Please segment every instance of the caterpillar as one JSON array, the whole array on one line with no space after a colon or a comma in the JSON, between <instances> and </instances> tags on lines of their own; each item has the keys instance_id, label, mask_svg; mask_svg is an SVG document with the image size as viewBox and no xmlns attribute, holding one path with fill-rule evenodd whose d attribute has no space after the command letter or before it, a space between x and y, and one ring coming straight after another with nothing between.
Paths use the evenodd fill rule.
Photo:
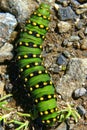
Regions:
<instances>
[{"instance_id":1,"label":"caterpillar","mask_svg":"<svg viewBox=\"0 0 87 130\"><path fill-rule=\"evenodd\" d=\"M43 124L51 126L52 125L57 121L57 111L58 111L56 98L54 85L53 84L47 71L43 64L43 60L41 55L42 49L42 44L46 34L48 30L48 26L50 21L50 6L47 4L42 3L39 7L31 16L29 20L27 20L25 26L23 30L21 31L19 40L18 41L16 50L17 54L17 63L19 68L20 74L21 79L24 81L24 85L30 94L33 102L34 106L33 106L36 111L37 115L38 115L37 118L41 118L40 119L42 123Z\"/></svg>"}]
</instances>

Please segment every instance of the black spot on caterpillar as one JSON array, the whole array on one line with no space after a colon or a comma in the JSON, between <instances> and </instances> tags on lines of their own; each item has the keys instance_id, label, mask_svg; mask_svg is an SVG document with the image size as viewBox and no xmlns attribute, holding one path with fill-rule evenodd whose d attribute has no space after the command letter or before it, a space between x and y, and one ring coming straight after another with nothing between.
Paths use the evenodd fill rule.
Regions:
<instances>
[{"instance_id":1,"label":"black spot on caterpillar","mask_svg":"<svg viewBox=\"0 0 87 130\"><path fill-rule=\"evenodd\" d=\"M20 35L19 41L18 42L16 52L17 50L17 63L19 67L20 75L21 79L24 80L24 86L26 86L26 87L32 98L32 99L34 106L33 106L36 111L36 117L40 119L43 124L51 126L52 125L57 121L57 104L56 100L55 89L53 84L51 80L50 81L50 76L47 71L45 67L43 66L43 62L41 54L42 48L42 43L48 30L48 26L50 21L50 9L49 5L45 4L41 4L39 8L32 14L30 19L26 21L26 24Z\"/></svg>"}]
</instances>

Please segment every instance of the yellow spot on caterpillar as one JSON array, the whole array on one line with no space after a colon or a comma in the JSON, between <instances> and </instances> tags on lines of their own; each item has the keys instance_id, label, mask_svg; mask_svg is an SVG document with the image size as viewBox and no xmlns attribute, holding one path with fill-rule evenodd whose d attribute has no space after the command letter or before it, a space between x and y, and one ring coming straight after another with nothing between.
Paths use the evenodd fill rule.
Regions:
<instances>
[{"instance_id":1,"label":"yellow spot on caterpillar","mask_svg":"<svg viewBox=\"0 0 87 130\"><path fill-rule=\"evenodd\" d=\"M42 123L45 123L44 119L43 121L42 119Z\"/></svg>"},{"instance_id":2,"label":"yellow spot on caterpillar","mask_svg":"<svg viewBox=\"0 0 87 130\"><path fill-rule=\"evenodd\" d=\"M34 76L33 72L32 74L31 72L30 77Z\"/></svg>"},{"instance_id":3,"label":"yellow spot on caterpillar","mask_svg":"<svg viewBox=\"0 0 87 130\"><path fill-rule=\"evenodd\" d=\"M40 34L36 34L36 37L40 37Z\"/></svg>"},{"instance_id":4,"label":"yellow spot on caterpillar","mask_svg":"<svg viewBox=\"0 0 87 130\"><path fill-rule=\"evenodd\" d=\"M50 122L50 120L45 121L49 124Z\"/></svg>"},{"instance_id":5,"label":"yellow spot on caterpillar","mask_svg":"<svg viewBox=\"0 0 87 130\"><path fill-rule=\"evenodd\" d=\"M43 40L45 37L46 36L42 36Z\"/></svg>"},{"instance_id":6,"label":"yellow spot on caterpillar","mask_svg":"<svg viewBox=\"0 0 87 130\"><path fill-rule=\"evenodd\" d=\"M49 100L52 96L50 95L48 95Z\"/></svg>"},{"instance_id":7,"label":"yellow spot on caterpillar","mask_svg":"<svg viewBox=\"0 0 87 130\"><path fill-rule=\"evenodd\" d=\"M56 120L56 118L53 118L54 123Z\"/></svg>"},{"instance_id":8,"label":"yellow spot on caterpillar","mask_svg":"<svg viewBox=\"0 0 87 130\"><path fill-rule=\"evenodd\" d=\"M50 17L48 17L48 20L50 20Z\"/></svg>"},{"instance_id":9,"label":"yellow spot on caterpillar","mask_svg":"<svg viewBox=\"0 0 87 130\"><path fill-rule=\"evenodd\" d=\"M34 88L30 87L30 91L34 90L32 89Z\"/></svg>"},{"instance_id":10,"label":"yellow spot on caterpillar","mask_svg":"<svg viewBox=\"0 0 87 130\"><path fill-rule=\"evenodd\" d=\"M47 115L48 113L48 111L46 111L43 113Z\"/></svg>"},{"instance_id":11,"label":"yellow spot on caterpillar","mask_svg":"<svg viewBox=\"0 0 87 130\"><path fill-rule=\"evenodd\" d=\"M35 99L35 102L38 103L38 101L39 100Z\"/></svg>"},{"instance_id":12,"label":"yellow spot on caterpillar","mask_svg":"<svg viewBox=\"0 0 87 130\"><path fill-rule=\"evenodd\" d=\"M22 45L22 42L19 42L19 45Z\"/></svg>"},{"instance_id":13,"label":"yellow spot on caterpillar","mask_svg":"<svg viewBox=\"0 0 87 130\"><path fill-rule=\"evenodd\" d=\"M39 87L38 83L35 87L35 88L39 88Z\"/></svg>"},{"instance_id":14,"label":"yellow spot on caterpillar","mask_svg":"<svg viewBox=\"0 0 87 130\"><path fill-rule=\"evenodd\" d=\"M34 43L33 47L37 47L36 43L35 45Z\"/></svg>"},{"instance_id":15,"label":"yellow spot on caterpillar","mask_svg":"<svg viewBox=\"0 0 87 130\"><path fill-rule=\"evenodd\" d=\"M43 112L40 112L40 115L43 115Z\"/></svg>"},{"instance_id":16,"label":"yellow spot on caterpillar","mask_svg":"<svg viewBox=\"0 0 87 130\"><path fill-rule=\"evenodd\" d=\"M21 59L21 56L18 56L18 59Z\"/></svg>"},{"instance_id":17,"label":"yellow spot on caterpillar","mask_svg":"<svg viewBox=\"0 0 87 130\"><path fill-rule=\"evenodd\" d=\"M40 12L39 14L36 15L41 16Z\"/></svg>"},{"instance_id":18,"label":"yellow spot on caterpillar","mask_svg":"<svg viewBox=\"0 0 87 130\"><path fill-rule=\"evenodd\" d=\"M27 46L30 44L26 43L24 44Z\"/></svg>"},{"instance_id":19,"label":"yellow spot on caterpillar","mask_svg":"<svg viewBox=\"0 0 87 130\"><path fill-rule=\"evenodd\" d=\"M37 25L35 22L31 23L35 26Z\"/></svg>"},{"instance_id":20,"label":"yellow spot on caterpillar","mask_svg":"<svg viewBox=\"0 0 87 130\"><path fill-rule=\"evenodd\" d=\"M46 31L47 30L50 28L46 27Z\"/></svg>"},{"instance_id":21,"label":"yellow spot on caterpillar","mask_svg":"<svg viewBox=\"0 0 87 130\"><path fill-rule=\"evenodd\" d=\"M58 108L55 108L55 111L58 111Z\"/></svg>"},{"instance_id":22,"label":"yellow spot on caterpillar","mask_svg":"<svg viewBox=\"0 0 87 130\"><path fill-rule=\"evenodd\" d=\"M26 65L26 68L29 68L30 66L31 65Z\"/></svg>"},{"instance_id":23,"label":"yellow spot on caterpillar","mask_svg":"<svg viewBox=\"0 0 87 130\"><path fill-rule=\"evenodd\" d=\"M42 72L43 71L38 71L38 74L41 74Z\"/></svg>"},{"instance_id":24,"label":"yellow spot on caterpillar","mask_svg":"<svg viewBox=\"0 0 87 130\"><path fill-rule=\"evenodd\" d=\"M45 63L42 62L41 64L43 65Z\"/></svg>"},{"instance_id":25,"label":"yellow spot on caterpillar","mask_svg":"<svg viewBox=\"0 0 87 130\"><path fill-rule=\"evenodd\" d=\"M35 12L32 14L36 15L38 13Z\"/></svg>"},{"instance_id":26,"label":"yellow spot on caterpillar","mask_svg":"<svg viewBox=\"0 0 87 130\"><path fill-rule=\"evenodd\" d=\"M47 82L44 82L43 85L47 85Z\"/></svg>"},{"instance_id":27,"label":"yellow spot on caterpillar","mask_svg":"<svg viewBox=\"0 0 87 130\"><path fill-rule=\"evenodd\" d=\"M24 55L24 58L28 58L28 55Z\"/></svg>"},{"instance_id":28,"label":"yellow spot on caterpillar","mask_svg":"<svg viewBox=\"0 0 87 130\"><path fill-rule=\"evenodd\" d=\"M47 70L45 70L45 73L47 73Z\"/></svg>"},{"instance_id":29,"label":"yellow spot on caterpillar","mask_svg":"<svg viewBox=\"0 0 87 130\"><path fill-rule=\"evenodd\" d=\"M38 65L38 62L36 62L35 65Z\"/></svg>"},{"instance_id":30,"label":"yellow spot on caterpillar","mask_svg":"<svg viewBox=\"0 0 87 130\"><path fill-rule=\"evenodd\" d=\"M18 75L19 79L21 76L22 75Z\"/></svg>"},{"instance_id":31,"label":"yellow spot on caterpillar","mask_svg":"<svg viewBox=\"0 0 87 130\"><path fill-rule=\"evenodd\" d=\"M40 101L44 100L43 96L42 98L41 96Z\"/></svg>"},{"instance_id":32,"label":"yellow spot on caterpillar","mask_svg":"<svg viewBox=\"0 0 87 130\"><path fill-rule=\"evenodd\" d=\"M40 25L40 28L44 28L44 25Z\"/></svg>"},{"instance_id":33,"label":"yellow spot on caterpillar","mask_svg":"<svg viewBox=\"0 0 87 130\"><path fill-rule=\"evenodd\" d=\"M20 71L23 72L23 68L21 68Z\"/></svg>"},{"instance_id":34,"label":"yellow spot on caterpillar","mask_svg":"<svg viewBox=\"0 0 87 130\"><path fill-rule=\"evenodd\" d=\"M45 19L48 17L44 16L42 17Z\"/></svg>"},{"instance_id":35,"label":"yellow spot on caterpillar","mask_svg":"<svg viewBox=\"0 0 87 130\"><path fill-rule=\"evenodd\" d=\"M52 84L52 81L50 81L50 84Z\"/></svg>"},{"instance_id":36,"label":"yellow spot on caterpillar","mask_svg":"<svg viewBox=\"0 0 87 130\"><path fill-rule=\"evenodd\" d=\"M42 48L41 44L40 47L41 48Z\"/></svg>"},{"instance_id":37,"label":"yellow spot on caterpillar","mask_svg":"<svg viewBox=\"0 0 87 130\"><path fill-rule=\"evenodd\" d=\"M26 82L29 80L26 78L23 80Z\"/></svg>"},{"instance_id":38,"label":"yellow spot on caterpillar","mask_svg":"<svg viewBox=\"0 0 87 130\"><path fill-rule=\"evenodd\" d=\"M24 29L19 30L22 32L23 30Z\"/></svg>"},{"instance_id":39,"label":"yellow spot on caterpillar","mask_svg":"<svg viewBox=\"0 0 87 130\"><path fill-rule=\"evenodd\" d=\"M29 20L27 20L26 23L31 23L31 21Z\"/></svg>"},{"instance_id":40,"label":"yellow spot on caterpillar","mask_svg":"<svg viewBox=\"0 0 87 130\"><path fill-rule=\"evenodd\" d=\"M29 31L29 34L32 34L32 31Z\"/></svg>"},{"instance_id":41,"label":"yellow spot on caterpillar","mask_svg":"<svg viewBox=\"0 0 87 130\"><path fill-rule=\"evenodd\" d=\"M26 87L25 83L24 86L25 87Z\"/></svg>"},{"instance_id":42,"label":"yellow spot on caterpillar","mask_svg":"<svg viewBox=\"0 0 87 130\"><path fill-rule=\"evenodd\" d=\"M54 93L54 98L56 98L56 95Z\"/></svg>"},{"instance_id":43,"label":"yellow spot on caterpillar","mask_svg":"<svg viewBox=\"0 0 87 130\"><path fill-rule=\"evenodd\" d=\"M33 57L35 58L36 56L34 53Z\"/></svg>"},{"instance_id":44,"label":"yellow spot on caterpillar","mask_svg":"<svg viewBox=\"0 0 87 130\"><path fill-rule=\"evenodd\" d=\"M51 109L50 112L53 113L54 111L54 109Z\"/></svg>"},{"instance_id":45,"label":"yellow spot on caterpillar","mask_svg":"<svg viewBox=\"0 0 87 130\"><path fill-rule=\"evenodd\" d=\"M42 56L43 55L38 56L41 58Z\"/></svg>"}]
</instances>

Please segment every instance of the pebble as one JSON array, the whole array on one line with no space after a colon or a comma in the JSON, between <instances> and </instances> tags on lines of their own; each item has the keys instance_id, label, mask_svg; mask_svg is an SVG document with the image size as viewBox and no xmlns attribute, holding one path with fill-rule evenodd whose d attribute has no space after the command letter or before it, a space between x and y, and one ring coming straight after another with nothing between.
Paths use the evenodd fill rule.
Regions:
<instances>
[{"instance_id":1,"label":"pebble","mask_svg":"<svg viewBox=\"0 0 87 130\"><path fill-rule=\"evenodd\" d=\"M5 42L10 40L11 33L12 33L17 25L17 21L13 15L9 13L0 13L0 44L4 42L5 44Z\"/></svg>"},{"instance_id":2,"label":"pebble","mask_svg":"<svg viewBox=\"0 0 87 130\"><path fill-rule=\"evenodd\" d=\"M6 60L11 60L13 57L13 55L11 51L13 50L13 45L9 43L5 43L0 49L0 62L4 62Z\"/></svg>"},{"instance_id":3,"label":"pebble","mask_svg":"<svg viewBox=\"0 0 87 130\"><path fill-rule=\"evenodd\" d=\"M63 54L66 58L70 58L70 53L69 52L65 50L63 53Z\"/></svg>"},{"instance_id":4,"label":"pebble","mask_svg":"<svg viewBox=\"0 0 87 130\"><path fill-rule=\"evenodd\" d=\"M76 28L78 29L82 29L82 28L84 24L81 20L78 20L75 24Z\"/></svg>"},{"instance_id":5,"label":"pebble","mask_svg":"<svg viewBox=\"0 0 87 130\"><path fill-rule=\"evenodd\" d=\"M86 26L85 31L84 33L87 34L87 28Z\"/></svg>"},{"instance_id":6,"label":"pebble","mask_svg":"<svg viewBox=\"0 0 87 130\"><path fill-rule=\"evenodd\" d=\"M80 105L76 108L78 109L78 113L82 116L86 114L86 112L85 108L81 105Z\"/></svg>"},{"instance_id":7,"label":"pebble","mask_svg":"<svg viewBox=\"0 0 87 130\"><path fill-rule=\"evenodd\" d=\"M57 60L57 64L62 65L66 64L65 65L67 64L67 60L66 57L61 54L60 55Z\"/></svg>"},{"instance_id":8,"label":"pebble","mask_svg":"<svg viewBox=\"0 0 87 130\"><path fill-rule=\"evenodd\" d=\"M80 40L80 37L75 35L71 35L73 36L69 37L69 41L72 42Z\"/></svg>"},{"instance_id":9,"label":"pebble","mask_svg":"<svg viewBox=\"0 0 87 130\"><path fill-rule=\"evenodd\" d=\"M72 27L70 23L69 22L61 21L58 23L58 27L59 33L68 32L71 28Z\"/></svg>"},{"instance_id":10,"label":"pebble","mask_svg":"<svg viewBox=\"0 0 87 130\"><path fill-rule=\"evenodd\" d=\"M58 18L63 21L64 20L72 20L77 18L77 16L74 11L73 11L71 7L67 6L69 7L63 7L59 8L58 13Z\"/></svg>"},{"instance_id":11,"label":"pebble","mask_svg":"<svg viewBox=\"0 0 87 130\"><path fill-rule=\"evenodd\" d=\"M87 12L87 8L82 8L84 9L76 9L76 13L78 14L82 14L86 12Z\"/></svg>"},{"instance_id":12,"label":"pebble","mask_svg":"<svg viewBox=\"0 0 87 130\"><path fill-rule=\"evenodd\" d=\"M77 98L78 98L85 95L86 93L86 89L82 87L83 88L79 88L74 91L74 97Z\"/></svg>"},{"instance_id":13,"label":"pebble","mask_svg":"<svg viewBox=\"0 0 87 130\"><path fill-rule=\"evenodd\" d=\"M87 38L86 38L82 40L81 39L81 44L80 48L83 50L87 50Z\"/></svg>"}]
</instances>

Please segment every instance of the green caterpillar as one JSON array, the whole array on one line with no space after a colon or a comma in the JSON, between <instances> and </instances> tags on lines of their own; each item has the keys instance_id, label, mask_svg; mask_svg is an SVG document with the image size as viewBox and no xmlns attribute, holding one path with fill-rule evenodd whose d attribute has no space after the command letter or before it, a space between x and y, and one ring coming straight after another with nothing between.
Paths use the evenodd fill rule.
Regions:
<instances>
[{"instance_id":1,"label":"green caterpillar","mask_svg":"<svg viewBox=\"0 0 87 130\"><path fill-rule=\"evenodd\" d=\"M49 125L49 126L54 124L57 120L57 115L58 117L57 110L57 105L55 91L54 86L51 80L50 81L50 76L47 71L45 67L43 66L43 62L41 54L42 50L42 44L46 34L48 30L48 26L50 21L50 6L46 4L41 4L37 10L32 14L30 19L28 20L27 21L25 26L20 35L20 38L18 42L16 52L17 50L17 62L19 67L21 79L24 80L24 87L25 85L30 94L31 95L34 106L33 106L38 116L37 118L40 118L42 124Z\"/></svg>"}]
</instances>

